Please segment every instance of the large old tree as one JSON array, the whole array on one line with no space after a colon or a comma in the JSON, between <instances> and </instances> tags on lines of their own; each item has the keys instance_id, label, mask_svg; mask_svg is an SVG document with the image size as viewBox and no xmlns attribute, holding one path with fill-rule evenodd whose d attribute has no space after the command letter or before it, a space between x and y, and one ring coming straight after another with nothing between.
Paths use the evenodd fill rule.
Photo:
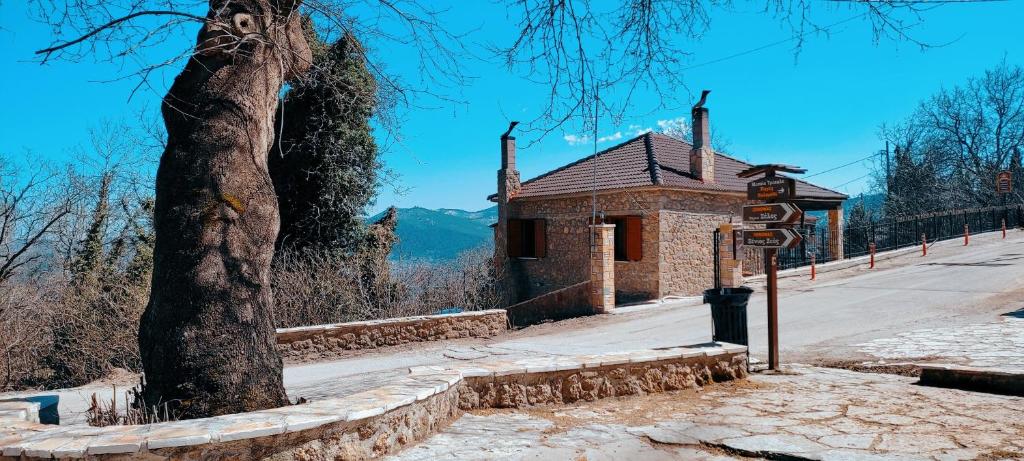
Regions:
<instances>
[{"instance_id":1,"label":"large old tree","mask_svg":"<svg viewBox=\"0 0 1024 461\"><path fill-rule=\"evenodd\" d=\"M273 407L287 403L282 378L282 362L275 349L269 272L279 225L278 207L267 165L268 152L275 138L273 121L284 81L308 68L311 54L301 29L296 0L212 1L208 20L198 35L195 53L174 83L161 106L169 141L161 159L156 182L154 270L151 296L140 326L139 342L147 383L143 392L147 405L168 401L181 417L197 417Z\"/></svg>"}]
</instances>

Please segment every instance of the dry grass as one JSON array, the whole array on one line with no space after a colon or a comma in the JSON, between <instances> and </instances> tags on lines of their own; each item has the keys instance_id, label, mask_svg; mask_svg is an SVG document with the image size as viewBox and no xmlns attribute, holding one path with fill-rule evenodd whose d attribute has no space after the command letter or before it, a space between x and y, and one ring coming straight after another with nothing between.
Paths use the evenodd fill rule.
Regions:
<instances>
[{"instance_id":1,"label":"dry grass","mask_svg":"<svg viewBox=\"0 0 1024 461\"><path fill-rule=\"evenodd\" d=\"M91 403L86 415L88 425L99 427L117 425L133 425L148 424L178 420L179 418L171 412L168 404L146 405L142 395L142 382L137 386L130 388L125 394L123 399L119 401L117 386L113 385L112 397L109 401L101 399L94 392L91 396Z\"/></svg>"},{"instance_id":2,"label":"dry grass","mask_svg":"<svg viewBox=\"0 0 1024 461\"><path fill-rule=\"evenodd\" d=\"M388 318L435 313L440 309L458 307L468 310L487 309L498 306L500 299L490 268L490 253L483 249L467 252L454 261L441 263L393 263L366 255L345 256L328 253L305 254L301 257L290 255L279 257L273 274L276 300L275 321L279 327L285 327Z\"/></svg>"}]
</instances>

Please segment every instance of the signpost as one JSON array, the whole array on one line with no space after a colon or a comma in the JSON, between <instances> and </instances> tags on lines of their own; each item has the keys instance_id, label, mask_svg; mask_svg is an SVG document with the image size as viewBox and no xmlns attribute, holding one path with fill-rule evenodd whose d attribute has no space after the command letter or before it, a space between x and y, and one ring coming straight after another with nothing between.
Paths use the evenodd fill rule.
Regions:
<instances>
[{"instance_id":1,"label":"signpost","mask_svg":"<svg viewBox=\"0 0 1024 461\"><path fill-rule=\"evenodd\" d=\"M791 178L768 176L749 182L747 186L748 200L779 201L789 200L794 197L795 189L795 180Z\"/></svg>"},{"instance_id":2,"label":"signpost","mask_svg":"<svg viewBox=\"0 0 1024 461\"><path fill-rule=\"evenodd\" d=\"M1012 192L1012 172L1004 170L997 173L996 178L996 192L1001 195L1003 210L1003 221L1002 225L1004 229L1004 239L1005 237L1005 229L1007 216L1006 203L1006 198L1009 193Z\"/></svg>"},{"instance_id":3,"label":"signpost","mask_svg":"<svg viewBox=\"0 0 1024 461\"><path fill-rule=\"evenodd\" d=\"M1004 196L1012 191L1012 173L1009 171L1002 171L996 174L996 187L997 193L1002 194Z\"/></svg>"},{"instance_id":4,"label":"signpost","mask_svg":"<svg viewBox=\"0 0 1024 461\"><path fill-rule=\"evenodd\" d=\"M801 238L798 232L790 228L777 227L794 223L802 217L802 211L794 205L786 202L795 198L795 179L776 176L777 172L797 173L802 175L806 170L792 166L771 164L752 167L739 173L739 178L751 178L763 173L764 177L748 182L748 200L764 201L764 204L745 206L743 212L744 224L764 224L766 229L743 230L743 244L756 248L763 248L765 252L765 270L767 281L769 368L773 370L779 370L778 315L777 259L777 248L792 248L800 244Z\"/></svg>"},{"instance_id":5,"label":"signpost","mask_svg":"<svg viewBox=\"0 0 1024 461\"><path fill-rule=\"evenodd\" d=\"M794 223L800 221L802 214L802 210L790 203L770 203L772 204L752 205L743 206L743 222L748 223Z\"/></svg>"},{"instance_id":6,"label":"signpost","mask_svg":"<svg viewBox=\"0 0 1024 461\"><path fill-rule=\"evenodd\" d=\"M784 228L775 228L771 229L749 230L743 230L743 245L758 248L768 249L791 248L798 246L802 239L798 232L792 229Z\"/></svg>"}]
</instances>

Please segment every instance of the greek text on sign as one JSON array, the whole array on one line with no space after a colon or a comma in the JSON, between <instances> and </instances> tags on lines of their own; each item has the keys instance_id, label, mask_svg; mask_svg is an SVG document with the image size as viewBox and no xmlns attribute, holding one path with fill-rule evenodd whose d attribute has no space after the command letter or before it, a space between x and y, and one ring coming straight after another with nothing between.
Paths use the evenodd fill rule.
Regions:
<instances>
[{"instance_id":1,"label":"greek text on sign","mask_svg":"<svg viewBox=\"0 0 1024 461\"><path fill-rule=\"evenodd\" d=\"M791 178L779 177L767 177L749 182L747 188L749 200L787 200L793 198L795 187L795 180Z\"/></svg>"},{"instance_id":2,"label":"greek text on sign","mask_svg":"<svg viewBox=\"0 0 1024 461\"><path fill-rule=\"evenodd\" d=\"M795 205L788 203L774 203L772 204L748 205L743 207L743 221L747 223L793 223L799 220L802 215L802 211Z\"/></svg>"},{"instance_id":3,"label":"greek text on sign","mask_svg":"<svg viewBox=\"0 0 1024 461\"><path fill-rule=\"evenodd\" d=\"M800 235L793 229L781 229L743 230L743 245L758 248L794 248L800 243L801 239Z\"/></svg>"},{"instance_id":4,"label":"greek text on sign","mask_svg":"<svg viewBox=\"0 0 1024 461\"><path fill-rule=\"evenodd\" d=\"M1012 173L1009 171L1002 171L996 174L996 185L997 193L1005 194L1012 192Z\"/></svg>"}]
</instances>

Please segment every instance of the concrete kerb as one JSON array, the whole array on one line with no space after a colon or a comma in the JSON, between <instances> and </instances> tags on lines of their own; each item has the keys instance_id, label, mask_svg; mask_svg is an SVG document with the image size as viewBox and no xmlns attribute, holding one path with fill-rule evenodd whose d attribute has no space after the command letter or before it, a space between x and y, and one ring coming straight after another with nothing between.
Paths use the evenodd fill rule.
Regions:
<instances>
[{"instance_id":1,"label":"concrete kerb","mask_svg":"<svg viewBox=\"0 0 1024 461\"><path fill-rule=\"evenodd\" d=\"M1018 370L998 370L947 364L920 364L921 372L919 384L927 386L986 392L1024 397L1024 369Z\"/></svg>"},{"instance_id":2,"label":"concrete kerb","mask_svg":"<svg viewBox=\"0 0 1024 461\"><path fill-rule=\"evenodd\" d=\"M92 427L83 425L57 426L39 424L33 417L39 405L31 402L0 402L0 459L102 458L133 459L186 459L261 458L277 454L318 453L342 459L375 457L421 440L458 417L461 411L476 408L522 406L558 403L703 386L712 382L746 377L746 347L724 343L711 343L691 346L590 355L533 357L514 360L467 362L448 369L435 366L411 368L408 374L373 389L352 395L262 411L200 419L133 426Z\"/></svg>"}]
</instances>

